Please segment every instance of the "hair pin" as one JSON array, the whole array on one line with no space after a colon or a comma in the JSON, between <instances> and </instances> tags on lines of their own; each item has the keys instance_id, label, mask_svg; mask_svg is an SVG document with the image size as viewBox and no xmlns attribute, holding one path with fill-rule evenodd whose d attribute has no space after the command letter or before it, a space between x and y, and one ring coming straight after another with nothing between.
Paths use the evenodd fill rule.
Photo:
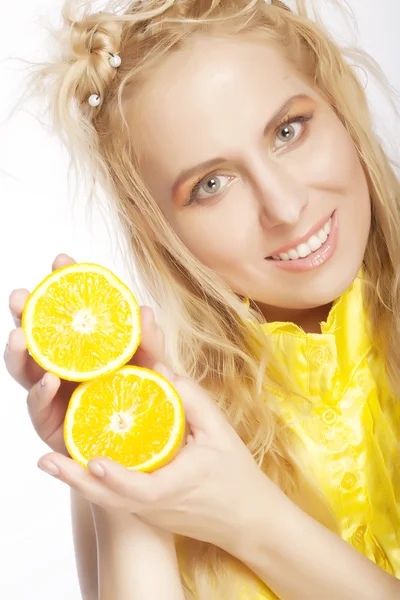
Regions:
<instances>
[{"instance_id":1,"label":"hair pin","mask_svg":"<svg viewBox=\"0 0 400 600\"><path fill-rule=\"evenodd\" d=\"M100 95L98 94L93 94L89 97L88 101L91 107L97 107L100 105L101 101Z\"/></svg>"},{"instance_id":2,"label":"hair pin","mask_svg":"<svg viewBox=\"0 0 400 600\"><path fill-rule=\"evenodd\" d=\"M121 66L122 61L121 57L117 54L111 54L110 52L110 58L109 60L110 64L113 68L117 68Z\"/></svg>"},{"instance_id":3,"label":"hair pin","mask_svg":"<svg viewBox=\"0 0 400 600\"><path fill-rule=\"evenodd\" d=\"M122 63L122 61L121 57L117 54L108 53L110 54L110 56L109 61L111 66L114 68L118 68ZM93 94L89 97L88 101L89 105L93 107L97 107L99 106L101 102L101 98L99 94Z\"/></svg>"}]
</instances>

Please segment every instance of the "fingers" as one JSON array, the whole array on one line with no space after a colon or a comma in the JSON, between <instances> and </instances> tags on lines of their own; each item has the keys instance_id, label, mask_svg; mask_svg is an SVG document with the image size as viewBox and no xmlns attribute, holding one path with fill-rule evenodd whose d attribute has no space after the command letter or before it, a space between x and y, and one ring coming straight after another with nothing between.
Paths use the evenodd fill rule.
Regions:
<instances>
[{"instance_id":1,"label":"fingers","mask_svg":"<svg viewBox=\"0 0 400 600\"><path fill-rule=\"evenodd\" d=\"M119 496L105 486L100 479L93 477L88 470L84 468L77 462L72 459L57 453L50 453L43 456L38 462L38 467L47 473L61 480L79 493L90 502L105 508L122 509L127 509L127 500Z\"/></svg>"},{"instance_id":2,"label":"fingers","mask_svg":"<svg viewBox=\"0 0 400 600\"><path fill-rule=\"evenodd\" d=\"M51 373L45 373L41 380L36 383L29 391L27 399L27 405L29 416L34 427L40 438L51 448L55 451L69 457L69 453L64 440L64 421L68 403L59 391L61 383L60 379Z\"/></svg>"},{"instance_id":3,"label":"fingers","mask_svg":"<svg viewBox=\"0 0 400 600\"><path fill-rule=\"evenodd\" d=\"M165 358L165 341L164 334L161 328L156 322L153 310L149 307L143 306L145 307L141 307L142 331L142 336L141 347L147 354L151 356L154 361L163 361Z\"/></svg>"},{"instance_id":4,"label":"fingers","mask_svg":"<svg viewBox=\"0 0 400 600\"><path fill-rule=\"evenodd\" d=\"M29 355L26 347L24 335L20 327L23 310L30 293L27 289L17 289L12 292L9 299L9 308L15 324L16 329L10 333L8 344L4 353L4 358L8 372L19 384L28 389L38 381L43 375L43 371L33 360ZM72 258L65 254L60 254L55 259L52 266L54 270L75 262Z\"/></svg>"},{"instance_id":5,"label":"fingers","mask_svg":"<svg viewBox=\"0 0 400 600\"><path fill-rule=\"evenodd\" d=\"M137 351L131 361L131 363L140 366L151 369L157 361L165 362L165 340L163 332L159 325L156 323L153 311L150 307L142 306L140 309L140 314L142 331L141 342Z\"/></svg>"},{"instance_id":6,"label":"fingers","mask_svg":"<svg viewBox=\"0 0 400 600\"><path fill-rule=\"evenodd\" d=\"M29 291L26 289L17 289L12 292L10 296L9 303L9 307L15 323L16 327L20 327L22 314L26 302L29 296ZM65 254L61 254L57 256L52 265L52 269L53 271L64 266L66 266L75 262L72 258Z\"/></svg>"},{"instance_id":7,"label":"fingers","mask_svg":"<svg viewBox=\"0 0 400 600\"><path fill-rule=\"evenodd\" d=\"M43 376L43 370L33 360L30 356L26 348L25 337L21 328L17 328L10 333L8 344L4 353L4 359L6 367L11 376L21 385L27 389L37 382L39 378Z\"/></svg>"},{"instance_id":8,"label":"fingers","mask_svg":"<svg viewBox=\"0 0 400 600\"><path fill-rule=\"evenodd\" d=\"M201 386L193 380L185 377L174 376L172 384L181 398L184 409L186 420L190 428L192 433L195 437L200 433L205 433L210 435L217 440L230 434L231 428L222 411Z\"/></svg>"},{"instance_id":9,"label":"fingers","mask_svg":"<svg viewBox=\"0 0 400 600\"><path fill-rule=\"evenodd\" d=\"M156 504L175 494L193 477L193 473L196 468L193 461L194 455L188 457L189 451L185 447L171 463L151 473L146 473L126 468L117 462L105 457L98 457L88 462L88 469L96 478L100 479L105 486L117 495L127 499L129 508L133 512L140 515L144 514ZM182 460L185 454L188 460ZM193 443L191 449L195 448Z\"/></svg>"},{"instance_id":10,"label":"fingers","mask_svg":"<svg viewBox=\"0 0 400 600\"><path fill-rule=\"evenodd\" d=\"M70 264L74 264L76 261L68 255L66 254L59 254L55 259L53 262L52 266L52 270L54 271Z\"/></svg>"},{"instance_id":11,"label":"fingers","mask_svg":"<svg viewBox=\"0 0 400 600\"><path fill-rule=\"evenodd\" d=\"M22 313L26 302L30 292L26 289L17 289L12 292L9 299L9 307L10 311L15 323L16 327L20 327L21 323Z\"/></svg>"},{"instance_id":12,"label":"fingers","mask_svg":"<svg viewBox=\"0 0 400 600\"><path fill-rule=\"evenodd\" d=\"M43 377L34 385L30 388L27 398L28 411L31 419L34 426L40 423L46 422L50 417L52 410L51 404L60 386L60 379L56 376L50 373L45 373Z\"/></svg>"},{"instance_id":13,"label":"fingers","mask_svg":"<svg viewBox=\"0 0 400 600\"><path fill-rule=\"evenodd\" d=\"M130 499L132 503L138 504L147 504L156 502L163 495L163 490L156 484L154 475L133 470L128 469L119 463L104 457L91 460L88 464L88 469L96 478L100 478L108 488L120 496Z\"/></svg>"}]
</instances>

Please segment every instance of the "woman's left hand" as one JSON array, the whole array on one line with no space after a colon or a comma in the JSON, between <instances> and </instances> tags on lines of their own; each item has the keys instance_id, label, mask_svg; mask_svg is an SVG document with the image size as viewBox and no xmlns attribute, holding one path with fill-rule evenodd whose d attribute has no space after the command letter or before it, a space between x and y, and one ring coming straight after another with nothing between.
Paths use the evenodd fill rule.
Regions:
<instances>
[{"instance_id":1,"label":"woman's left hand","mask_svg":"<svg viewBox=\"0 0 400 600\"><path fill-rule=\"evenodd\" d=\"M157 364L154 369L168 378L179 393L184 405L186 419L191 431L187 443L171 463L152 473L143 473L128 469L118 463L103 457L97 457L89 462L87 470L71 459L58 453L48 453L40 459L39 465L44 471L46 463L51 463L59 469L57 477L90 501L110 511L122 511L136 514L144 521L170 532L209 542L233 553L244 532L260 510L268 510L268 501L276 488L257 466L251 454L219 409L204 390L192 380L172 374L164 365Z\"/></svg>"}]
</instances>

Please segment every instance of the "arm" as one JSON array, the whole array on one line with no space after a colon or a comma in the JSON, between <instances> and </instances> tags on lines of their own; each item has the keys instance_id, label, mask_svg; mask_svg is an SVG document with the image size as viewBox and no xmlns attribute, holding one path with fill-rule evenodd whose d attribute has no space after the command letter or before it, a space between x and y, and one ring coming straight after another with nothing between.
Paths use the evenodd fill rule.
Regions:
<instances>
[{"instance_id":1,"label":"arm","mask_svg":"<svg viewBox=\"0 0 400 600\"><path fill-rule=\"evenodd\" d=\"M82 599L83 600L98 600L98 583L97 550L96 535L91 507L90 503L71 488L71 511L73 538L76 564Z\"/></svg>"},{"instance_id":2,"label":"arm","mask_svg":"<svg viewBox=\"0 0 400 600\"><path fill-rule=\"evenodd\" d=\"M353 600L358 597L367 600L400 600L400 581L384 571L347 543L324 527L305 513L280 492L271 495L270 482L267 483L265 496L259 499L258 507L252 516L252 522L240 534L241 540L232 553L251 569L283 600ZM270 502L275 496L276 502Z\"/></svg>"},{"instance_id":3,"label":"arm","mask_svg":"<svg viewBox=\"0 0 400 600\"><path fill-rule=\"evenodd\" d=\"M109 515L102 509L86 500L72 489L71 494L71 508L73 535L78 577L83 600L132 600L132 598L143 600L184 600L172 536L157 529L148 526L132 515L125 516L120 519Z\"/></svg>"},{"instance_id":4,"label":"arm","mask_svg":"<svg viewBox=\"0 0 400 600\"><path fill-rule=\"evenodd\" d=\"M99 590L98 600L130 600L134 599L147 600L185 600L178 567L173 535L146 524L132 514L109 513L96 505L92 505L98 546Z\"/></svg>"}]
</instances>

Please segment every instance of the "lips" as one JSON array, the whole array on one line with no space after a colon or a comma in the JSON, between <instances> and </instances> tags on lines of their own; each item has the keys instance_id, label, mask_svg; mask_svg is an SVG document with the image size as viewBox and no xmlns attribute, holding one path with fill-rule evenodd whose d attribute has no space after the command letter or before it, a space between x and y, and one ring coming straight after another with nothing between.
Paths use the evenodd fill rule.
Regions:
<instances>
[{"instance_id":1,"label":"lips","mask_svg":"<svg viewBox=\"0 0 400 600\"><path fill-rule=\"evenodd\" d=\"M322 219L315 224L306 235L298 238L274 251L267 259L272 260L283 261L296 260L305 258L314 252L318 251L327 240L331 232L332 220L332 215Z\"/></svg>"},{"instance_id":2,"label":"lips","mask_svg":"<svg viewBox=\"0 0 400 600\"><path fill-rule=\"evenodd\" d=\"M336 252L338 246L339 234L339 228L338 211L335 211L325 224L320 222L321 227L315 231L315 227L310 232L314 231L310 237L301 242L296 246L291 248L285 247L286 251L274 256L269 259L271 266L284 271L296 273L303 273L320 268L333 258ZM312 251L310 247L314 244L316 245L321 244L317 250ZM330 231L328 234L325 228ZM324 238L325 242L321 243Z\"/></svg>"}]
</instances>

